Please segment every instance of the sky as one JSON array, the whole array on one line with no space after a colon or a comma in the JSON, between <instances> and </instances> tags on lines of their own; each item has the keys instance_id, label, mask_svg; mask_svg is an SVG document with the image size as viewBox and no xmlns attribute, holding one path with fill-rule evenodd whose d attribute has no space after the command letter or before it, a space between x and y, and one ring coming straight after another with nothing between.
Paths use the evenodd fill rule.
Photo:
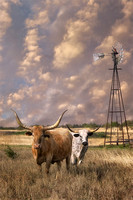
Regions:
<instances>
[{"instance_id":1,"label":"sky","mask_svg":"<svg viewBox=\"0 0 133 200\"><path fill-rule=\"evenodd\" d=\"M60 0L0 0L0 94L0 126L17 126L15 118L11 108L17 112L22 122L27 125L39 124L42 125L50 125L56 122L58 118L64 110L68 109L63 118L61 124L70 124L95 123L101 124L106 122L108 106L112 75L112 71L107 70L113 66L112 58L108 56L96 62L93 61L93 54L102 52L106 53L110 53L114 44L121 43L124 50L124 57L123 62L118 66L122 68L119 74L127 119L132 121L133 117L133 57L133 0L127 0Z\"/></svg>"}]
</instances>

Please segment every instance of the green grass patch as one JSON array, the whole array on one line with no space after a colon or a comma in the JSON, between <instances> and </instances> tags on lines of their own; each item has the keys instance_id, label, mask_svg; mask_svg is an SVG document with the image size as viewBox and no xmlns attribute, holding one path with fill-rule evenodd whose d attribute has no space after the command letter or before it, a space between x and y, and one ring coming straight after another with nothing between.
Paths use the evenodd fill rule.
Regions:
<instances>
[{"instance_id":1,"label":"green grass patch","mask_svg":"<svg viewBox=\"0 0 133 200\"><path fill-rule=\"evenodd\" d=\"M90 137L93 138L105 138L105 132L96 132Z\"/></svg>"},{"instance_id":2,"label":"green grass patch","mask_svg":"<svg viewBox=\"0 0 133 200\"><path fill-rule=\"evenodd\" d=\"M126 149L130 148L130 145L129 144L125 144L123 147L123 144L118 144L120 145L106 145L105 148L107 149L111 149L115 148L116 150L116 148L121 149Z\"/></svg>"},{"instance_id":3,"label":"green grass patch","mask_svg":"<svg viewBox=\"0 0 133 200\"><path fill-rule=\"evenodd\" d=\"M25 135L26 131L16 131L16 132L12 130L13 131L3 131L2 134L7 135ZM0 132L0 134L1 134L1 133Z\"/></svg>"},{"instance_id":4,"label":"green grass patch","mask_svg":"<svg viewBox=\"0 0 133 200\"><path fill-rule=\"evenodd\" d=\"M125 146L122 145L124 144L114 145L116 144L112 145L108 145L104 146L105 145L95 146L89 146L89 149L106 149L108 150L111 149L109 150L114 149L129 149L133 150L133 148L131 148L129 144L125 144Z\"/></svg>"},{"instance_id":5,"label":"green grass patch","mask_svg":"<svg viewBox=\"0 0 133 200\"><path fill-rule=\"evenodd\" d=\"M28 149L32 147L32 145L10 145L10 147L13 148L14 148L14 147L19 149L20 148L25 148L23 149L27 148ZM0 147L0 149L5 149L5 147L9 146L9 145L1 144Z\"/></svg>"},{"instance_id":6,"label":"green grass patch","mask_svg":"<svg viewBox=\"0 0 133 200\"><path fill-rule=\"evenodd\" d=\"M11 132L10 135L25 135L26 131L22 131L20 132Z\"/></svg>"},{"instance_id":7,"label":"green grass patch","mask_svg":"<svg viewBox=\"0 0 133 200\"><path fill-rule=\"evenodd\" d=\"M6 149L4 149L5 154L6 154L9 158L14 159L17 157L17 153L8 145Z\"/></svg>"}]
</instances>

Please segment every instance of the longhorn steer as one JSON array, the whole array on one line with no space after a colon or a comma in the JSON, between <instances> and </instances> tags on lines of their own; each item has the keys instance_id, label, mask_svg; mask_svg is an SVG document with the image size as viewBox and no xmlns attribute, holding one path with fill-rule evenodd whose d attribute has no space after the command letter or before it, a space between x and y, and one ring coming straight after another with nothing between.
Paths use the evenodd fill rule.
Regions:
<instances>
[{"instance_id":1,"label":"longhorn steer","mask_svg":"<svg viewBox=\"0 0 133 200\"><path fill-rule=\"evenodd\" d=\"M81 164L88 149L88 137L92 135L93 135L93 133L97 131L100 127L99 127L93 131L91 132L85 129L82 129L78 131L73 131L67 124L67 127L72 135L73 136L72 145L71 163L77 165L77 164L79 165Z\"/></svg>"},{"instance_id":2,"label":"longhorn steer","mask_svg":"<svg viewBox=\"0 0 133 200\"><path fill-rule=\"evenodd\" d=\"M66 111L64 111L55 124L51 126L45 126L47 127L42 126L38 126L28 127L22 124L16 112L13 110L14 113L16 117L17 123L22 127L29 130L30 131L26 132L26 135L30 136L32 135L33 136L32 149L33 156L41 171L41 164L44 162L46 162L46 173L50 173L49 172L50 165L55 163L56 161L58 168L59 171L61 167L61 161L64 159L66 159L66 166L67 170L69 169L71 153L72 149L72 136L67 129L60 128L56 129L55 129L59 124L63 116Z\"/></svg>"}]
</instances>

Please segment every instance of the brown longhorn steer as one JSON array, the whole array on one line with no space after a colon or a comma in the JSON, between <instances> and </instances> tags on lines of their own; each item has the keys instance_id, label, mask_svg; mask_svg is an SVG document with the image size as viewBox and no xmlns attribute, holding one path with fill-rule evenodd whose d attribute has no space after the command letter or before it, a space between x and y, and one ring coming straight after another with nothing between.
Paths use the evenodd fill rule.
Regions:
<instances>
[{"instance_id":1,"label":"brown longhorn steer","mask_svg":"<svg viewBox=\"0 0 133 200\"><path fill-rule=\"evenodd\" d=\"M68 171L70 164L70 160L72 148L72 136L67 129L60 128L56 128L59 124L63 116L66 111L64 111L55 124L51 126L45 126L47 127L42 126L38 126L28 127L22 124L17 114L14 110L12 110L14 113L16 117L17 123L22 127L29 130L30 131L26 132L26 135L30 136L32 135L33 136L32 149L33 156L37 163L40 169L41 169L41 164L44 162L46 162L46 173L50 173L49 172L50 165L55 163L56 161L58 168L59 171L61 167L61 161L65 159L66 159L66 167Z\"/></svg>"}]
</instances>

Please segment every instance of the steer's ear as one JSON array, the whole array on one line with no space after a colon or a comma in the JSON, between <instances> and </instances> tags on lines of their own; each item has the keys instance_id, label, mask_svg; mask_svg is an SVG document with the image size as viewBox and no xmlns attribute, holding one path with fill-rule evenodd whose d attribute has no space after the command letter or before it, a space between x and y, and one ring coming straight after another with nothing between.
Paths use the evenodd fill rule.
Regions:
<instances>
[{"instance_id":1,"label":"steer's ear","mask_svg":"<svg viewBox=\"0 0 133 200\"><path fill-rule=\"evenodd\" d=\"M25 133L27 136L31 136L32 134L33 133L29 131Z\"/></svg>"},{"instance_id":2,"label":"steer's ear","mask_svg":"<svg viewBox=\"0 0 133 200\"><path fill-rule=\"evenodd\" d=\"M79 135L80 134L76 133L72 135L75 137L78 137Z\"/></svg>"},{"instance_id":3,"label":"steer's ear","mask_svg":"<svg viewBox=\"0 0 133 200\"><path fill-rule=\"evenodd\" d=\"M94 132L89 132L88 130L88 136L92 136Z\"/></svg>"}]
</instances>

